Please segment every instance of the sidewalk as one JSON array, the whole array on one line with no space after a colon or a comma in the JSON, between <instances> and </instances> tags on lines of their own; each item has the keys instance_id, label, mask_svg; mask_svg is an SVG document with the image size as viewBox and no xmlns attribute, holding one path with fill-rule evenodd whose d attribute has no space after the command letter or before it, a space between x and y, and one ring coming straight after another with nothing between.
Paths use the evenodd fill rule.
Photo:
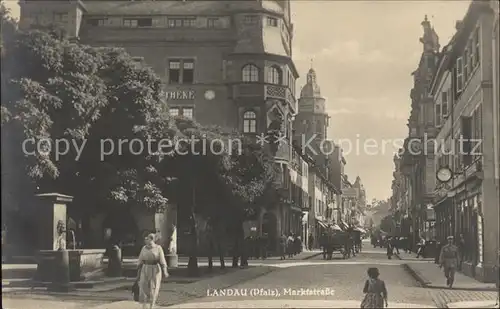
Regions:
<instances>
[{"instance_id":1,"label":"sidewalk","mask_svg":"<svg viewBox=\"0 0 500 309\"><path fill-rule=\"evenodd\" d=\"M451 290L446 285L446 280L442 270L434 263L434 259L417 260L414 255L409 255L400 251L399 258L408 262L403 265L408 272L419 282L422 287L432 289L431 293L436 304L440 306L446 307L450 304L450 308L477 308L478 301L487 302L482 308L492 308L498 296L498 290L494 284L480 282L459 272L455 274L455 282ZM473 305L470 307L465 305Z\"/></svg>"}]
</instances>

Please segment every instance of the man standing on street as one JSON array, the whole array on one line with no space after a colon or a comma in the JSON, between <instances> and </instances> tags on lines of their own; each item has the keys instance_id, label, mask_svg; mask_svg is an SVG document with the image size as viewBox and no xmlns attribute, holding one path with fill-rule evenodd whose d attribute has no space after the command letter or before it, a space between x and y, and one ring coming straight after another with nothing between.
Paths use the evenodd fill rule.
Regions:
<instances>
[{"instance_id":1,"label":"man standing on street","mask_svg":"<svg viewBox=\"0 0 500 309\"><path fill-rule=\"evenodd\" d=\"M454 277L456 269L458 265L459 259L459 251L457 247L453 243L453 236L448 236L447 239L448 243L441 249L439 261L440 267L444 267L444 272L446 279L447 285L452 288L454 281Z\"/></svg>"},{"instance_id":2,"label":"man standing on street","mask_svg":"<svg viewBox=\"0 0 500 309\"><path fill-rule=\"evenodd\" d=\"M312 251L313 247L314 238L312 234L313 233L310 233L308 239L308 247L309 251Z\"/></svg>"}]
</instances>

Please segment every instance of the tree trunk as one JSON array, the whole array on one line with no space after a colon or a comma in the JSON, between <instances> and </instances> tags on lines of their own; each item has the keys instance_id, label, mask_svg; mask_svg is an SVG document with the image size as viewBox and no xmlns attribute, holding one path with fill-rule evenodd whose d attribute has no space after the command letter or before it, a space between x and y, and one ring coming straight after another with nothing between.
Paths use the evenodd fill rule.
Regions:
<instances>
[{"instance_id":1,"label":"tree trunk","mask_svg":"<svg viewBox=\"0 0 500 309\"><path fill-rule=\"evenodd\" d=\"M234 268L238 267L240 247L238 241L239 243L239 238L236 234L234 237L233 255L232 262L232 267Z\"/></svg>"},{"instance_id":2,"label":"tree trunk","mask_svg":"<svg viewBox=\"0 0 500 309\"><path fill-rule=\"evenodd\" d=\"M192 199L191 212L191 218L192 222L191 229L192 245L190 254L188 262L188 274L191 276L196 277L200 275L198 265L198 245L197 224L195 215L196 203L195 195L196 193L196 186L194 181L193 183L192 193L193 195Z\"/></svg>"},{"instance_id":3,"label":"tree trunk","mask_svg":"<svg viewBox=\"0 0 500 309\"><path fill-rule=\"evenodd\" d=\"M209 236L208 259L208 269L211 271L213 268L213 251L214 247L213 242L214 241L213 237L213 233L212 230Z\"/></svg>"},{"instance_id":4,"label":"tree trunk","mask_svg":"<svg viewBox=\"0 0 500 309\"><path fill-rule=\"evenodd\" d=\"M248 249L247 242L245 238L244 230L243 226L243 222L239 222L241 223L238 225L239 232L238 235L240 236L241 250L240 248L241 260L241 266L245 266L244 267L248 266Z\"/></svg>"}]
</instances>

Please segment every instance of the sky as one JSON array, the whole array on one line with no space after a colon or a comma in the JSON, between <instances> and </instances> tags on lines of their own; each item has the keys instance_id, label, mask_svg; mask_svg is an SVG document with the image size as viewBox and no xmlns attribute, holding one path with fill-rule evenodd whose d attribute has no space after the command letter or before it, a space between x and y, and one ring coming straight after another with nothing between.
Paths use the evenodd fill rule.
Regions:
<instances>
[{"instance_id":1,"label":"sky","mask_svg":"<svg viewBox=\"0 0 500 309\"><path fill-rule=\"evenodd\" d=\"M456 21L463 19L470 2L465 0L429 0L407 1L403 0L381 1L292 0L291 4L294 27L293 46L293 59L301 75L297 85L298 90L305 84L305 75L312 65L316 72L323 97L327 98L327 111L331 118L327 136L344 147L347 164L345 170L350 180L354 181L357 175L361 177L369 202L372 198L385 199L391 195L392 174L394 170L393 156L408 133L407 123L411 102L409 96L413 81L411 74L417 67L422 51L422 45L419 40L423 33L421 24L426 14L439 36L441 46L446 45L454 34ZM17 1L5 1L15 17L20 16Z\"/></svg>"}]
</instances>

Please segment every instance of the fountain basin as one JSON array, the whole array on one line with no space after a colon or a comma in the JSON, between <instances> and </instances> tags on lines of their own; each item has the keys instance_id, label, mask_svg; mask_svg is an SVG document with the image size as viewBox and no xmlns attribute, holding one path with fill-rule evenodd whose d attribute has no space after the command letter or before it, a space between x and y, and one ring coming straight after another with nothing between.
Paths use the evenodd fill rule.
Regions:
<instances>
[{"instance_id":1,"label":"fountain basin","mask_svg":"<svg viewBox=\"0 0 500 309\"><path fill-rule=\"evenodd\" d=\"M104 267L103 259L104 257L105 249L76 249L74 250L67 250L69 258L69 269L70 281L73 282L84 281L96 273L101 271ZM54 270L58 269L57 258L59 251L49 250L40 250L37 255L37 272L34 280L45 282L54 282Z\"/></svg>"}]
</instances>

